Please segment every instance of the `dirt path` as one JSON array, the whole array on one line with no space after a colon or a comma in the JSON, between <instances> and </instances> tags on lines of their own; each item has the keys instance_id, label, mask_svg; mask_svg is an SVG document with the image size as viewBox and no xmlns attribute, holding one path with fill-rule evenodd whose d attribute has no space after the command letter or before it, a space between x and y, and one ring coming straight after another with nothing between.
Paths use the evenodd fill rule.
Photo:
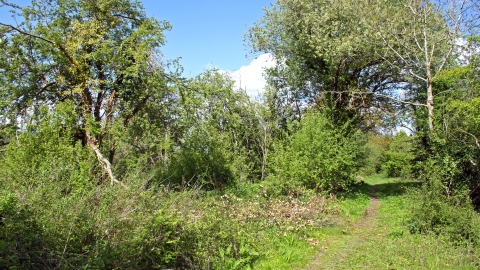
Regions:
<instances>
[{"instance_id":1,"label":"dirt path","mask_svg":"<svg viewBox=\"0 0 480 270\"><path fill-rule=\"evenodd\" d=\"M366 226L373 225L369 223L371 223L371 219L374 217L379 206L379 202L378 198L375 193L375 189L373 185L370 189L371 204L367 210L365 210L363 219L362 219L357 223L349 227L349 231L356 229L363 228Z\"/></svg>"},{"instance_id":2,"label":"dirt path","mask_svg":"<svg viewBox=\"0 0 480 270\"><path fill-rule=\"evenodd\" d=\"M336 236L326 239L322 244L322 251L313 258L312 263L304 268L305 270L328 269L342 269L341 266L351 252L353 252L354 248L373 235L376 225L376 213L380 203L379 199L376 195L374 186L372 186L370 192L371 202L369 208L365 210L363 218L356 223L350 226L344 231L344 235ZM325 264L325 261L335 262L335 265ZM335 247L333 251L329 251L331 245ZM332 257L332 259L325 260L326 257Z\"/></svg>"}]
</instances>

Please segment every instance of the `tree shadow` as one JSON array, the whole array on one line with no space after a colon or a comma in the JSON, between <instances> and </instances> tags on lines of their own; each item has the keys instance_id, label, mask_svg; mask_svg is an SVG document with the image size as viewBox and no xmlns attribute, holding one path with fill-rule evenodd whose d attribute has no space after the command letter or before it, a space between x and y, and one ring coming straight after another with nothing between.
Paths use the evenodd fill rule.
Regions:
<instances>
[{"instance_id":1,"label":"tree shadow","mask_svg":"<svg viewBox=\"0 0 480 270\"><path fill-rule=\"evenodd\" d=\"M395 180L391 182L369 185L369 186L374 188L376 196L380 199L382 198L395 196L399 196L403 195L412 189L419 188L422 183L416 180Z\"/></svg>"},{"instance_id":2,"label":"tree shadow","mask_svg":"<svg viewBox=\"0 0 480 270\"><path fill-rule=\"evenodd\" d=\"M403 195L412 189L419 188L422 183L416 180L410 180L392 179L392 181L390 182L374 184L363 182L354 186L350 194L345 197L354 198L359 195L366 196L364 195L370 196L372 188L374 189L376 197L380 199L387 197L398 196Z\"/></svg>"}]
</instances>

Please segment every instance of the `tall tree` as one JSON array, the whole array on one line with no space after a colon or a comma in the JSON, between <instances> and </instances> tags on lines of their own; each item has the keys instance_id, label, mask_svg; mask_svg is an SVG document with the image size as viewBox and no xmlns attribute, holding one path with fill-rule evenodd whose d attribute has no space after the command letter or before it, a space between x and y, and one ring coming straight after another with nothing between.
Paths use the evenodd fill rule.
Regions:
<instances>
[{"instance_id":1,"label":"tall tree","mask_svg":"<svg viewBox=\"0 0 480 270\"><path fill-rule=\"evenodd\" d=\"M479 30L480 15L478 1L470 0L417 0L395 1L372 1L361 1L359 11L363 16L363 21L366 26L366 38L370 35L377 37L376 42L380 41L375 48L375 53L400 71L408 73L412 80L419 80L426 88L426 102L420 105L427 107L428 113L428 126L430 131L434 132L434 95L433 82L438 73L449 65L457 58L466 37L473 34ZM383 56L389 56L393 53L395 57L393 61Z\"/></svg>"},{"instance_id":2,"label":"tall tree","mask_svg":"<svg viewBox=\"0 0 480 270\"><path fill-rule=\"evenodd\" d=\"M357 3L349 0L334 1L320 0L278 0L271 8L266 10L265 15L248 30L247 38L254 52L271 53L277 60L278 65L267 71L268 81L275 91L272 97L279 100L278 104L283 107L287 105L294 115L301 115L301 111L308 105L326 108L335 111L335 118L339 120L368 114L375 102L385 105L389 101L384 97L391 94L403 81L403 77L381 57L375 54L373 42L364 39L363 34L366 30L359 15Z\"/></svg>"},{"instance_id":3,"label":"tall tree","mask_svg":"<svg viewBox=\"0 0 480 270\"><path fill-rule=\"evenodd\" d=\"M480 118L477 116L480 109L480 74L479 70L480 62L480 37L470 37L468 46L471 48L472 55L464 55L468 60L469 64L465 66L460 65L452 68L445 69L438 73L434 81L434 85L435 89L442 90L438 96L436 105L437 109L435 114L437 121L436 133L445 156L451 157L450 159L455 161L456 174L451 177L446 177L449 181L445 183L446 189L449 193L455 192L466 186L471 190L470 197L476 208L480 210L480 132L478 128L480 123Z\"/></svg>"},{"instance_id":4,"label":"tall tree","mask_svg":"<svg viewBox=\"0 0 480 270\"><path fill-rule=\"evenodd\" d=\"M109 176L112 183L119 182L112 173L111 164L115 150L115 144L105 146L105 137L111 124L115 121L122 121L125 126L129 125L131 119L143 109L148 100L160 95L165 91L168 78L158 58L158 49L164 42L163 31L171 28L167 22L160 22L146 16L142 6L138 1L122 0L65 0L33 1L29 6L21 7L2 0L0 5L13 7L20 17L18 25L0 22L0 71L0 93L2 101L1 116L10 115L11 121L17 121L33 113L38 106L45 104L53 108L60 102L67 100L73 101L74 109L78 114L77 126L84 139L84 143L93 151ZM110 158L103 157L101 149L108 149Z\"/></svg>"},{"instance_id":5,"label":"tall tree","mask_svg":"<svg viewBox=\"0 0 480 270\"><path fill-rule=\"evenodd\" d=\"M428 111L428 127L433 132L434 89L433 83L436 73L455 60L458 46L463 37L478 29L478 4L472 0L436 0L366 1L357 2L348 0L333 1L321 0L278 0L248 32L247 37L254 52L268 52L273 54L279 64L267 72L270 84L277 89L277 98L283 99L280 103L293 106L297 116L300 107L306 103L346 112L347 117L366 115L373 110L389 112L393 104L405 104L426 107ZM405 94L399 94L399 89L403 89ZM382 106L382 110L373 109ZM421 99L425 94L426 100Z\"/></svg>"}]
</instances>

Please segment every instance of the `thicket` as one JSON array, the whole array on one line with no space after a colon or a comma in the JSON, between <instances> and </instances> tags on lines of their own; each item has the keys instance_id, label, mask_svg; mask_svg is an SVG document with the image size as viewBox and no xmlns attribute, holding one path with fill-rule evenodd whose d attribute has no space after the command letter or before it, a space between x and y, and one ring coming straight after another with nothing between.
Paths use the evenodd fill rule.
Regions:
<instances>
[{"instance_id":1,"label":"thicket","mask_svg":"<svg viewBox=\"0 0 480 270\"><path fill-rule=\"evenodd\" d=\"M168 133L166 138L155 138L154 122L149 122L148 112L141 118L132 119L133 127L111 126L112 132L117 137L104 140L115 140L116 152L112 169L126 187L118 185L108 186L109 179L97 156L84 145L74 104L69 101L57 103L55 108L40 106L23 130L18 130L8 136L9 143L2 149L0 171L2 192L1 203L1 267L9 268L13 267L42 269L99 268L153 268L162 267L212 269L239 269L251 266L257 260L265 256L268 248L260 244L270 231L274 234L312 222L331 211L324 197L314 196L309 205L296 198L284 197L288 204L277 200L268 192L290 194L284 187L275 187L277 178L270 177L265 183L269 191L248 184L260 174L247 161L254 163L261 151L255 152L255 134L243 133L250 127L240 119L250 107L225 107L229 98L242 96L231 90L231 81L225 81L226 77L213 71L207 74L229 84L217 94L228 95L223 100L217 95L212 97L209 92L202 94L209 101L191 105L195 113L186 118L189 128L182 131L183 119L178 119L176 132ZM323 115L313 113L290 130L295 151L312 150L320 154L332 145L337 145L322 163L316 163L305 169L314 169L318 174L311 177L308 183L288 182L293 191L296 184L310 188L329 187L346 188L352 183L356 164L361 143L357 141L350 142L345 136L351 130L347 124L342 129L334 128ZM225 189L241 193L245 188L255 203L242 204L235 196L219 197ZM129 138L144 128L148 132L141 137ZM291 205L293 208L276 210L277 205ZM282 152L273 151L273 157L282 158ZM343 176L343 181L336 185L336 176ZM293 179L301 179L302 173L296 172ZM326 167L331 168L330 174L322 174ZM216 117L212 118L211 111L218 110ZM310 149L309 145L316 143L319 147ZM207 112L203 104L210 104ZM189 110L188 104L180 109ZM234 105L239 106L238 97ZM351 139L358 135L351 133Z\"/></svg>"},{"instance_id":2,"label":"thicket","mask_svg":"<svg viewBox=\"0 0 480 270\"><path fill-rule=\"evenodd\" d=\"M252 101L242 89L235 89L233 79L217 70L208 70L191 79L182 78L177 61L162 61L159 49L164 43L164 33L171 25L146 16L141 4L128 0L76 1L58 0L44 2L34 1L27 9L2 1L2 5L14 8L25 21L17 25L0 24L0 268L48 269L95 268L143 268L234 269L251 268L258 259L268 256L267 240L291 233L302 234L323 215L339 213L332 200L326 200L324 194L347 191L353 187L359 174L383 173L393 177L416 176L424 185L412 198L418 202L409 220L410 232L444 234L457 243L478 243L479 222L473 207L480 208L479 80L478 38L470 37L471 53L468 64L456 63L462 58L450 54L458 41L451 43L434 33L454 33L438 12L425 18L435 18L431 23L417 25L416 15L436 5L417 5L425 8L413 14L402 5L359 5L346 1L278 1L249 31L247 37L255 52L271 53L280 64L266 71L268 85L261 101ZM404 36L422 31L422 37L440 43L428 54L403 49L418 48L417 36L403 39L384 37L384 29L406 29ZM388 137L375 124L393 120L392 131L402 119L409 123L413 137L401 132ZM399 107L397 97L388 95L400 88L406 93ZM411 61L400 61L402 54L412 57ZM429 101L435 97L435 108Z\"/></svg>"},{"instance_id":3,"label":"thicket","mask_svg":"<svg viewBox=\"0 0 480 270\"><path fill-rule=\"evenodd\" d=\"M382 160L381 169L388 177L401 177L406 178L410 177L411 173L412 161L414 159L413 146L413 138L408 136L405 132L401 131L393 136L384 152L382 153L381 160Z\"/></svg>"},{"instance_id":4,"label":"thicket","mask_svg":"<svg viewBox=\"0 0 480 270\"><path fill-rule=\"evenodd\" d=\"M72 141L72 137L58 132L67 121L61 112L51 113L44 109L35 130L21 134L17 140L9 144L2 156L1 175L3 192L1 196L0 216L2 268L18 267L22 269L117 268L156 268L160 267L199 268L213 267L218 270L229 260L236 263L238 268L252 263L260 255L256 250L254 230L230 219L227 212L215 202L192 191L180 194L175 192L155 191L145 188L146 181L129 181L129 190L120 186L106 187L101 183L102 171L95 157L78 142ZM219 251L231 249L231 245L236 249L221 257Z\"/></svg>"},{"instance_id":5,"label":"thicket","mask_svg":"<svg viewBox=\"0 0 480 270\"><path fill-rule=\"evenodd\" d=\"M415 175L424 183L416 198L418 204L412 213L410 224L411 232L430 233L445 235L457 243L469 243L478 244L480 233L480 222L478 213L479 201L478 183L480 178L478 163L480 156L479 134L477 113L479 108L478 98L479 94L478 81L478 72L479 60L478 55L473 55L467 65L454 65L440 73L434 82L441 96L438 100L438 107L442 109L436 115L437 128L435 133L421 133L417 135L413 168ZM478 44L478 37L471 37L469 46L475 48Z\"/></svg>"},{"instance_id":6,"label":"thicket","mask_svg":"<svg viewBox=\"0 0 480 270\"><path fill-rule=\"evenodd\" d=\"M273 185L280 187L284 194L295 193L303 187L325 193L344 191L348 190L355 182L357 172L364 159L364 144L363 135L355 130L349 121L342 126L336 126L324 113L310 112L305 114L300 122L291 125L285 138L274 143L274 152L271 157L269 178Z\"/></svg>"},{"instance_id":7,"label":"thicket","mask_svg":"<svg viewBox=\"0 0 480 270\"><path fill-rule=\"evenodd\" d=\"M96 181L101 174L86 173L82 175L58 173L61 168L76 168L77 160L67 159L56 151L42 152L42 157L31 161L31 149L44 150L39 146L58 146L54 149L74 149L79 146L55 136L36 137L58 130L51 120L34 134L26 133L21 135L18 142L10 144L4 154L1 169L3 179L2 184L3 191L0 206L1 226L0 236L2 260L0 264L3 268L17 267L24 269L119 268L163 268L168 267L194 269L243 269L264 256L268 247L262 246L268 230L273 229L275 234L286 230L297 222L291 215L297 215L302 226L324 214L330 212L328 202L322 197L308 205L298 200L291 199L289 203L279 202L272 203L261 195L256 203L246 204L233 195L218 196L209 194L199 189L189 189L179 193L173 190L145 189L145 180L137 182L129 181L128 191L121 186L107 187ZM42 168L42 176L26 178L33 171L15 169L12 164L28 164L33 168ZM88 154L82 158L90 171L101 171L94 156ZM292 208L276 209L277 205L291 205ZM260 189L252 194L262 194ZM73 153L63 151L68 155ZM57 167L61 161L62 167Z\"/></svg>"}]
</instances>

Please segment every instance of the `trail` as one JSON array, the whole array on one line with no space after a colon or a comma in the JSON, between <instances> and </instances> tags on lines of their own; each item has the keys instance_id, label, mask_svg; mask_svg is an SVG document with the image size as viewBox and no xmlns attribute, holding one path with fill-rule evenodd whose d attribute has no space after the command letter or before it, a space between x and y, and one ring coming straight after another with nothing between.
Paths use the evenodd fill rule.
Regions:
<instances>
[{"instance_id":1,"label":"trail","mask_svg":"<svg viewBox=\"0 0 480 270\"><path fill-rule=\"evenodd\" d=\"M309 258L312 262L302 269L385 269L389 270L398 269L426 269L480 269L480 256L475 247L468 245L463 246L455 245L436 235L411 234L406 225L412 209L417 203L408 189L419 187L418 181L376 177L365 180L366 186L359 188L364 196L357 201L357 197L347 201L347 208L355 211L351 213L359 220L350 225L341 225L337 227L323 228L317 239L318 245L317 254ZM369 194L370 199L365 198Z\"/></svg>"},{"instance_id":2,"label":"trail","mask_svg":"<svg viewBox=\"0 0 480 270\"><path fill-rule=\"evenodd\" d=\"M345 230L343 235L331 237L325 240L322 244L322 251L313 258L312 263L302 269L308 270L313 269L351 269L351 266L345 264L346 258L353 252L355 252L355 248L357 247L372 236L375 235L378 230L377 226L377 211L380 205L380 201L375 192L375 187L373 184L370 189L370 206L365 211L362 219L350 226ZM330 262L334 262L334 265Z\"/></svg>"},{"instance_id":3,"label":"trail","mask_svg":"<svg viewBox=\"0 0 480 270\"><path fill-rule=\"evenodd\" d=\"M361 228L365 228L365 226L369 226L372 220L375 216L376 213L379 206L379 201L377 196L375 192L375 188L373 185L370 189L371 204L367 210L365 210L363 219L362 219L357 223L349 227L350 230Z\"/></svg>"}]
</instances>

